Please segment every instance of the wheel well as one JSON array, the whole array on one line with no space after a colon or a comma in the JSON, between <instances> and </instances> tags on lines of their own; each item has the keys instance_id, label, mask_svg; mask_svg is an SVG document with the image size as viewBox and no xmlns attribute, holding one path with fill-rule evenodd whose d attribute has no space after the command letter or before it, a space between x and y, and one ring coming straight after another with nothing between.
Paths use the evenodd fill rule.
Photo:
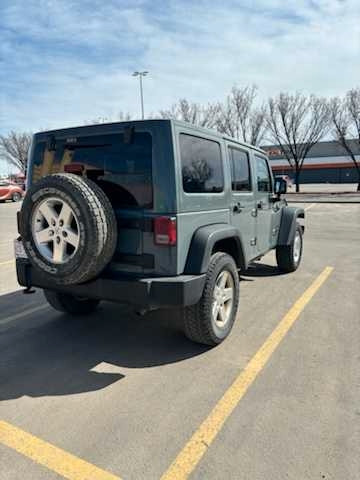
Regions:
<instances>
[{"instance_id":1,"label":"wheel well","mask_svg":"<svg viewBox=\"0 0 360 480\"><path fill-rule=\"evenodd\" d=\"M302 230L303 235L305 230L304 222L305 216L304 212L300 212L297 217L297 221L298 219L302 219L301 220L299 223Z\"/></svg>"},{"instance_id":2,"label":"wheel well","mask_svg":"<svg viewBox=\"0 0 360 480\"><path fill-rule=\"evenodd\" d=\"M235 262L238 267L241 267L240 254L239 250L239 246L235 239L236 238L228 238L217 241L214 245L211 253L213 254L220 251L228 254L233 257L233 258Z\"/></svg>"}]
</instances>

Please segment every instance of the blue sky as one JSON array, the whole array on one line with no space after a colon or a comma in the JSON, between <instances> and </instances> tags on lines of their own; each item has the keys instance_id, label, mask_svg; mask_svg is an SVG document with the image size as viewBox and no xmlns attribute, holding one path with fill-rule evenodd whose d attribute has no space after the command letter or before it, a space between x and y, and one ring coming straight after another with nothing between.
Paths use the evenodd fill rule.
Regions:
<instances>
[{"instance_id":1,"label":"blue sky","mask_svg":"<svg viewBox=\"0 0 360 480\"><path fill-rule=\"evenodd\" d=\"M149 69L150 75L144 80L146 113L164 109L181 97L200 102L221 100L233 85L257 84L262 100L282 90L310 92L325 95L341 94L358 83L360 78L360 0L245 0L153 1L143 0L79 0L2 0L0 8L0 132L5 133L11 129L32 131L80 124L98 117L114 119L120 110L139 115L138 82L130 74L137 69Z\"/></svg>"}]
</instances>

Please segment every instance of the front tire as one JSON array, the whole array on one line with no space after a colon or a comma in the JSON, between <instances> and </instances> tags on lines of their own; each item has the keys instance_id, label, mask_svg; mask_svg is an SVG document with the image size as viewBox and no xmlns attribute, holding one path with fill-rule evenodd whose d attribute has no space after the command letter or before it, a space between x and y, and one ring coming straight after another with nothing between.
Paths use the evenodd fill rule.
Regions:
<instances>
[{"instance_id":1,"label":"front tire","mask_svg":"<svg viewBox=\"0 0 360 480\"><path fill-rule=\"evenodd\" d=\"M191 340L198 343L214 346L222 342L229 334L234 323L237 311L239 299L239 279L236 264L231 256L222 252L217 252L211 257L206 277L205 285L201 299L197 304L183 308L183 318L185 335Z\"/></svg>"},{"instance_id":2,"label":"front tire","mask_svg":"<svg viewBox=\"0 0 360 480\"><path fill-rule=\"evenodd\" d=\"M17 192L13 193L12 197L12 201L15 202L16 202L20 201L21 197L21 194Z\"/></svg>"},{"instance_id":3,"label":"front tire","mask_svg":"<svg viewBox=\"0 0 360 480\"><path fill-rule=\"evenodd\" d=\"M276 248L276 257L278 266L281 271L286 273L290 273L295 271L299 266L301 261L303 248L303 241L302 230L301 226L297 222L294 238L290 245L281 245Z\"/></svg>"},{"instance_id":4,"label":"front tire","mask_svg":"<svg viewBox=\"0 0 360 480\"><path fill-rule=\"evenodd\" d=\"M61 312L68 313L74 315L85 315L95 311L98 306L100 301L96 299L83 298L72 296L74 295L44 289L44 295L49 304L55 309Z\"/></svg>"}]
</instances>

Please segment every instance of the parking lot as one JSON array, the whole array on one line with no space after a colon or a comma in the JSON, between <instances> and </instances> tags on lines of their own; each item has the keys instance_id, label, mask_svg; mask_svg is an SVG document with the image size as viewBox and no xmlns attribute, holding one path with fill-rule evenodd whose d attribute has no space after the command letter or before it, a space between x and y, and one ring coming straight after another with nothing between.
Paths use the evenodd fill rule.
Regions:
<instances>
[{"instance_id":1,"label":"parking lot","mask_svg":"<svg viewBox=\"0 0 360 480\"><path fill-rule=\"evenodd\" d=\"M25 296L17 286L11 241L16 235L16 204L6 203L0 207L0 479L124 479L247 479L255 480L306 479L359 479L360 463L360 204L307 204L303 262L296 273L284 275L278 273L273 252L241 274L239 313L232 334L222 345L212 349L193 344L184 337L175 314L169 311L139 317L126 307L104 302L98 312L86 318L74 318L54 311L46 305L41 292Z\"/></svg>"}]
</instances>

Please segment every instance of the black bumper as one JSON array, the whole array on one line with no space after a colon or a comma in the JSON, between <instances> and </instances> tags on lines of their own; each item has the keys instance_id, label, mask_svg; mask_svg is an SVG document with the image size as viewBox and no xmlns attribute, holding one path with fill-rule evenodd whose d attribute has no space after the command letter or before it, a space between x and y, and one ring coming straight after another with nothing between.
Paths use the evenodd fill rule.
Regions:
<instances>
[{"instance_id":1,"label":"black bumper","mask_svg":"<svg viewBox=\"0 0 360 480\"><path fill-rule=\"evenodd\" d=\"M205 281L205 275L182 275L171 277L159 277L143 278L121 277L111 278L101 277L89 282L82 284L66 286L60 286L49 282L38 269L34 268L27 260L17 259L16 262L17 276L19 284L25 287L30 287L30 286L59 291L77 296L80 296L129 304L145 308L158 307L168 307L187 306L192 305L198 302L202 294Z\"/></svg>"}]
</instances>

